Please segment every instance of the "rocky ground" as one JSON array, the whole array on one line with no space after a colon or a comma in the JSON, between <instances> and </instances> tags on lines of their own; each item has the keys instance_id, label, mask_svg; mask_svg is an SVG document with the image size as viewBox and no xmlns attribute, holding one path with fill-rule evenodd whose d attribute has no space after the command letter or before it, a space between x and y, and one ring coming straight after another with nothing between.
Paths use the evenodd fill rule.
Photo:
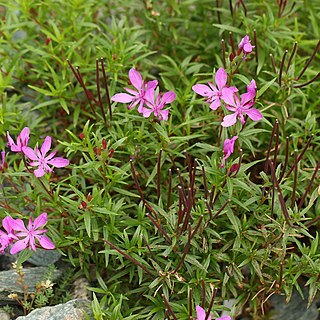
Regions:
<instances>
[{"instance_id":1,"label":"rocky ground","mask_svg":"<svg viewBox=\"0 0 320 320\"><path fill-rule=\"evenodd\" d=\"M73 282L73 289L70 295L72 299L65 303L61 303L54 306L47 306L35 309L26 316L23 316L23 310L15 298L18 297L21 301L26 293L30 295L29 300L32 299L32 293L36 292L37 288L40 283L50 285L54 282L53 291L53 295L57 291L55 286L65 271L60 254L54 250L49 251L39 250L25 263L23 270L24 275L21 283L17 272L12 266L16 259L16 257L6 254L0 256L0 320L8 320L12 319L23 320L62 320L66 319L71 320L93 319L92 313L90 309L91 302L89 293L86 288L88 284L84 278L79 278ZM320 320L319 314L320 298L318 297L308 309L307 304L308 291L301 285L305 299L302 299L298 291L294 291L289 304L285 304L285 296L274 295L269 299L270 305L270 319L279 320ZM240 315L237 319L246 320L250 319ZM232 306L232 300L226 301L226 305ZM59 301L59 297L56 297L55 301Z\"/></svg>"}]
</instances>

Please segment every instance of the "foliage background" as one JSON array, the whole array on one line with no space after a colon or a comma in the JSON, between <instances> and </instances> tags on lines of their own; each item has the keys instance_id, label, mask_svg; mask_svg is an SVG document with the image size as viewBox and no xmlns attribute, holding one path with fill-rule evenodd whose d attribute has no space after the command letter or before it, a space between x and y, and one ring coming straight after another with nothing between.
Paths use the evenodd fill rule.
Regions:
<instances>
[{"instance_id":1,"label":"foliage background","mask_svg":"<svg viewBox=\"0 0 320 320\"><path fill-rule=\"evenodd\" d=\"M25 171L19 156L11 153L8 159L9 169L2 177L7 202L0 209L3 218L6 214L25 215L47 211L51 219L49 228L57 246L74 267L87 276L99 297L101 310L95 305L109 319L162 319L165 315L164 294L179 319L188 319L192 305L202 303L206 291L208 306L213 287L218 289L213 311L220 311L222 300L236 297L234 314L245 306L255 319L268 310L266 302L272 294L285 292L289 300L293 289L308 285L310 304L319 289L319 268L318 217L320 210L318 174L301 208L297 208L319 161L319 81L298 88L319 74L319 56L317 52L304 74L300 74L319 42L319 4L315 1L296 1L294 7L288 4L282 12L282 1L245 1L233 1L232 13L228 1L167 0L163 1L50 1L18 1L1 2L0 55L1 63L0 86L1 101L0 118L0 148L5 149L7 129L16 136L25 125L31 128L33 145L48 135L54 136L59 153L65 152L73 165L40 182ZM211 81L215 70L224 66L221 41L225 40L227 68L231 68L228 58L232 50L230 36L236 44L247 33L256 46L255 50L232 76L232 81L242 91L252 78L257 81L258 95L256 107L263 112L264 120L220 132L221 114L212 112L190 88L196 83ZM168 123L145 119L122 104L112 104L112 121L105 101L103 106L107 116L106 124L98 107L92 112L83 90L69 68L68 62L79 67L88 90L97 96L95 60L104 57L110 95L121 92L128 83L128 70L133 66L147 79L158 79L163 91L172 90L177 94ZM277 175L281 177L286 151L286 137L289 137L289 162L286 172L294 165L294 150L300 155L312 133L313 139L297 166L297 179L291 174L282 180L281 188L294 228L286 223L281 205L276 195L272 201L272 182L270 170L264 170L268 149L278 160ZM177 233L178 186L191 187L188 157L197 164L194 187L194 201L190 231L198 228L192 240L188 239L188 231ZM219 167L222 155L221 144L226 137L239 132L239 146L232 163L238 163L242 148L242 165L236 177L232 177ZM149 211L141 200L133 178L130 158L133 162L144 197L158 214L158 221L172 240L171 245L145 215ZM213 214L224 208L215 219L210 219L205 202L206 195L201 166L205 169L208 188L213 190ZM102 239L109 241L149 270L149 275ZM279 122L279 142L267 147L277 118ZM169 168L172 170L172 200L168 207ZM296 41L297 49L288 69L288 63ZM7 192L14 184L20 192ZM157 174L160 151L161 176ZM180 260L185 259L179 271L175 272ZM176 168L180 168L183 184L179 178ZM107 143L107 149L103 148L103 138Z\"/></svg>"}]
</instances>

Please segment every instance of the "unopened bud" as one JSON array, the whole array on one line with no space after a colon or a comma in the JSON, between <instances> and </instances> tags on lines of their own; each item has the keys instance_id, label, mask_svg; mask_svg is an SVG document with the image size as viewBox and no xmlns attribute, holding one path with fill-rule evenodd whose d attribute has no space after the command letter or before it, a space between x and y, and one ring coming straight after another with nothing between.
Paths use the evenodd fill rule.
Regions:
<instances>
[{"instance_id":1,"label":"unopened bud","mask_svg":"<svg viewBox=\"0 0 320 320\"><path fill-rule=\"evenodd\" d=\"M114 150L112 147L109 152L109 153L108 157L111 158L112 158L114 154Z\"/></svg>"},{"instance_id":2,"label":"unopened bud","mask_svg":"<svg viewBox=\"0 0 320 320\"><path fill-rule=\"evenodd\" d=\"M87 203L85 201L81 201L81 203L79 207L81 209L86 209L87 207Z\"/></svg>"},{"instance_id":3,"label":"unopened bud","mask_svg":"<svg viewBox=\"0 0 320 320\"><path fill-rule=\"evenodd\" d=\"M102 142L102 148L105 149L107 148L107 143L106 139L103 139Z\"/></svg>"},{"instance_id":4,"label":"unopened bud","mask_svg":"<svg viewBox=\"0 0 320 320\"><path fill-rule=\"evenodd\" d=\"M51 39L48 35L45 42L46 46L47 44L48 46L51 41Z\"/></svg>"},{"instance_id":5,"label":"unopened bud","mask_svg":"<svg viewBox=\"0 0 320 320\"><path fill-rule=\"evenodd\" d=\"M99 147L94 147L93 150L96 155L101 155L101 148Z\"/></svg>"},{"instance_id":6,"label":"unopened bud","mask_svg":"<svg viewBox=\"0 0 320 320\"><path fill-rule=\"evenodd\" d=\"M239 167L239 164L233 164L230 168L230 173L232 173L238 171Z\"/></svg>"},{"instance_id":7,"label":"unopened bud","mask_svg":"<svg viewBox=\"0 0 320 320\"><path fill-rule=\"evenodd\" d=\"M83 140L85 138L85 134L83 132L79 134L79 138Z\"/></svg>"}]
</instances>

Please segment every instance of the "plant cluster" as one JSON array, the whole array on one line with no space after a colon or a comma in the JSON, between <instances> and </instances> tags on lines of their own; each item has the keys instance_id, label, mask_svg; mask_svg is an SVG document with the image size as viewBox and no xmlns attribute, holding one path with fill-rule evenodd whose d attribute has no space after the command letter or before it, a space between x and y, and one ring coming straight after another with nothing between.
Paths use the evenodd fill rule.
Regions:
<instances>
[{"instance_id":1,"label":"plant cluster","mask_svg":"<svg viewBox=\"0 0 320 320\"><path fill-rule=\"evenodd\" d=\"M0 133L2 137L0 167L0 213L3 229L0 234L1 251L20 252L18 259L21 263L38 247L59 250L69 264L84 274L92 284L93 297L92 308L96 319L228 319L242 313L257 320L269 312L268 299L275 294L285 294L289 301L294 289L302 295L301 285L309 287L309 306L320 288L319 211L319 144L319 47L318 5L308 1L295 1L291 8L286 1L217 1L214 6L211 1L122 1L74 0L66 4L62 1L18 1L1 4ZM222 316L223 300L236 299L230 316ZM58 149L48 154L53 140ZM32 141L44 140L40 147ZM30 220L26 228L23 220Z\"/></svg>"},{"instance_id":2,"label":"plant cluster","mask_svg":"<svg viewBox=\"0 0 320 320\"><path fill-rule=\"evenodd\" d=\"M17 301L18 304L22 307L24 316L35 308L39 308L45 306L53 295L53 289L54 283L49 279L51 278L50 274L53 270L52 268L47 270L49 271L44 280L36 284L35 292L30 293L27 286L24 281L24 277L25 273L21 265L13 263L13 268L18 276L18 284L22 287L23 291L23 296L21 297L16 293L11 293L8 297L12 299ZM12 309L10 313L14 312Z\"/></svg>"}]
</instances>

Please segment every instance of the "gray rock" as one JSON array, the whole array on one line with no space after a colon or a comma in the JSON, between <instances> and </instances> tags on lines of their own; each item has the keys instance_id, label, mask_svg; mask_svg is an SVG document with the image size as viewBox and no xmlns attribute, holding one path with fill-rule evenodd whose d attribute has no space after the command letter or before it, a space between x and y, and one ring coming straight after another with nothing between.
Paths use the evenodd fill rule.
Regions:
<instances>
[{"instance_id":1,"label":"gray rock","mask_svg":"<svg viewBox=\"0 0 320 320\"><path fill-rule=\"evenodd\" d=\"M303 300L297 290L293 290L291 299L288 304L285 301L285 296L275 295L270 298L270 301L272 305L273 309L271 312L271 319L301 320L317 320L319 316L319 312L316 305L316 301L313 302L311 306L307 310L308 298L307 300L308 294L308 287L302 287L302 291L305 299Z\"/></svg>"},{"instance_id":2,"label":"gray rock","mask_svg":"<svg viewBox=\"0 0 320 320\"><path fill-rule=\"evenodd\" d=\"M0 254L0 270L10 270L12 267L12 263L16 261L17 260L16 256L12 255L11 255L8 253L3 253L5 254Z\"/></svg>"},{"instance_id":3,"label":"gray rock","mask_svg":"<svg viewBox=\"0 0 320 320\"><path fill-rule=\"evenodd\" d=\"M20 296L22 296L23 292L22 286L18 284L18 277L17 273L13 270L4 271L0 272L0 305L5 305L9 303L15 303L15 300L8 298L8 294L16 293ZM41 281L45 281L46 276L48 272L48 268L44 267L35 267L33 268L29 268L23 269L24 275L23 279L23 283L27 286L27 292L31 293L35 292L36 288L36 284L40 283ZM53 282L61 275L61 271L57 270L51 273L51 281Z\"/></svg>"},{"instance_id":4,"label":"gray rock","mask_svg":"<svg viewBox=\"0 0 320 320\"><path fill-rule=\"evenodd\" d=\"M26 39L27 35L27 33L25 31L21 30L17 30L13 35L12 40L13 38L13 41L23 40Z\"/></svg>"},{"instance_id":5,"label":"gray rock","mask_svg":"<svg viewBox=\"0 0 320 320\"><path fill-rule=\"evenodd\" d=\"M64 304L60 304L52 307L45 307L33 310L29 315L25 316L20 316L15 320L78 320L93 319L92 314L90 310L90 306L91 302L89 300L81 299L76 299L68 302Z\"/></svg>"},{"instance_id":6,"label":"gray rock","mask_svg":"<svg viewBox=\"0 0 320 320\"><path fill-rule=\"evenodd\" d=\"M90 293L87 288L88 286L89 288L89 283L87 279L83 277L76 279L73 283L72 297L75 299L90 299L91 294Z\"/></svg>"},{"instance_id":7,"label":"gray rock","mask_svg":"<svg viewBox=\"0 0 320 320\"><path fill-rule=\"evenodd\" d=\"M49 250L37 249L37 251L33 253L33 255L26 261L36 266L47 266L56 262L60 259L61 255L57 250Z\"/></svg>"},{"instance_id":8,"label":"gray rock","mask_svg":"<svg viewBox=\"0 0 320 320\"><path fill-rule=\"evenodd\" d=\"M10 320L10 315L4 311L2 310L0 310L0 320Z\"/></svg>"}]
</instances>

